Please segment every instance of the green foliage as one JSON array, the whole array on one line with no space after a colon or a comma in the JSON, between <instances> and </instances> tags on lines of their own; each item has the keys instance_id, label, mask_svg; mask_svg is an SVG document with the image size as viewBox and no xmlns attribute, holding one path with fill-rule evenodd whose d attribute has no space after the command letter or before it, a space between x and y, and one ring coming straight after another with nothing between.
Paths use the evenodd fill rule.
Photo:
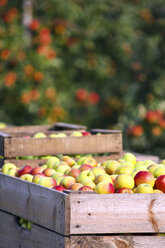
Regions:
<instances>
[{"instance_id":1,"label":"green foliage","mask_svg":"<svg viewBox=\"0 0 165 248\"><path fill-rule=\"evenodd\" d=\"M165 74L164 69L165 59L165 4L163 0L152 1L132 0L111 0L86 1L80 0L35 0L33 7L33 14L34 20L26 30L22 24L22 7L19 0L9 2L0 8L1 19L0 24L0 102L1 106L0 113L0 119L14 124L39 123L52 123L60 120L85 124L90 127L115 128L127 129L127 125L138 124L142 109L145 113L148 109L165 109L164 95L165 85ZM136 149L127 135L123 146ZM155 145L153 137L150 142L154 144L146 150L154 153ZM4 49L9 50L10 54L6 59L1 55ZM11 19L11 11L14 7L15 11ZM143 151L146 144L143 136L142 144L144 141Z\"/></svg>"}]
</instances>

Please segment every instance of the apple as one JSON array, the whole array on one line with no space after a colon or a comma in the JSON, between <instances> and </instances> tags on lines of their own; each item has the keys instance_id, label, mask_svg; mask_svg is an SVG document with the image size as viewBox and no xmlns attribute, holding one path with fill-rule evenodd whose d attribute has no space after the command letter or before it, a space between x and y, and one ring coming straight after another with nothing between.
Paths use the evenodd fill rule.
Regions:
<instances>
[{"instance_id":1,"label":"apple","mask_svg":"<svg viewBox=\"0 0 165 248\"><path fill-rule=\"evenodd\" d=\"M92 167L96 167L97 165L97 161L92 157L88 157L84 158L85 159L81 162L84 164L88 164L92 166Z\"/></svg>"},{"instance_id":2,"label":"apple","mask_svg":"<svg viewBox=\"0 0 165 248\"><path fill-rule=\"evenodd\" d=\"M74 169L74 168L70 170L68 174L70 176L74 177L76 180L77 176L82 172L78 169Z\"/></svg>"},{"instance_id":3,"label":"apple","mask_svg":"<svg viewBox=\"0 0 165 248\"><path fill-rule=\"evenodd\" d=\"M140 171L142 171L143 169L143 171L147 170L147 166L143 164L143 165L136 166L136 164L134 169L136 169Z\"/></svg>"},{"instance_id":4,"label":"apple","mask_svg":"<svg viewBox=\"0 0 165 248\"><path fill-rule=\"evenodd\" d=\"M155 178L157 178L162 175L165 175L165 166L164 165L160 165L154 170L153 174Z\"/></svg>"},{"instance_id":5,"label":"apple","mask_svg":"<svg viewBox=\"0 0 165 248\"><path fill-rule=\"evenodd\" d=\"M83 131L81 132L83 136L87 136L91 135L91 133L87 131Z\"/></svg>"},{"instance_id":6,"label":"apple","mask_svg":"<svg viewBox=\"0 0 165 248\"><path fill-rule=\"evenodd\" d=\"M11 170L10 168L7 174L10 176L17 177L18 175L18 170L20 169L16 168L12 168Z\"/></svg>"},{"instance_id":7,"label":"apple","mask_svg":"<svg viewBox=\"0 0 165 248\"><path fill-rule=\"evenodd\" d=\"M83 186L78 189L81 191L94 191L91 187L87 186Z\"/></svg>"},{"instance_id":8,"label":"apple","mask_svg":"<svg viewBox=\"0 0 165 248\"><path fill-rule=\"evenodd\" d=\"M119 174L117 175L122 174L131 174L133 171L135 169L130 166L126 165L122 165L116 168L118 169L115 170L115 174Z\"/></svg>"},{"instance_id":9,"label":"apple","mask_svg":"<svg viewBox=\"0 0 165 248\"><path fill-rule=\"evenodd\" d=\"M26 165L24 166L20 169L18 171L18 177L19 177L25 174L30 174L32 169L33 168L29 165Z\"/></svg>"},{"instance_id":10,"label":"apple","mask_svg":"<svg viewBox=\"0 0 165 248\"><path fill-rule=\"evenodd\" d=\"M93 189L95 189L96 185L94 182L89 179L84 179L86 180L82 181L82 185L87 186L88 186Z\"/></svg>"},{"instance_id":11,"label":"apple","mask_svg":"<svg viewBox=\"0 0 165 248\"><path fill-rule=\"evenodd\" d=\"M129 188L121 188L117 190L116 193L133 193L133 191Z\"/></svg>"},{"instance_id":12,"label":"apple","mask_svg":"<svg viewBox=\"0 0 165 248\"><path fill-rule=\"evenodd\" d=\"M72 157L68 156L66 156L66 155L62 157L62 161L66 162L70 167L74 166L76 163L74 159Z\"/></svg>"},{"instance_id":13,"label":"apple","mask_svg":"<svg viewBox=\"0 0 165 248\"><path fill-rule=\"evenodd\" d=\"M93 172L89 171L91 170L86 170L84 171L83 171L79 174L77 178L77 182L80 183L86 179L89 179L93 181L95 180L95 176L94 176Z\"/></svg>"},{"instance_id":14,"label":"apple","mask_svg":"<svg viewBox=\"0 0 165 248\"><path fill-rule=\"evenodd\" d=\"M70 166L68 165L59 165L56 170L56 172L59 172L64 174L66 170L70 169Z\"/></svg>"},{"instance_id":15,"label":"apple","mask_svg":"<svg viewBox=\"0 0 165 248\"><path fill-rule=\"evenodd\" d=\"M57 185L52 188L52 189L62 192L64 191L62 190L66 190L65 189L64 187L60 185Z\"/></svg>"},{"instance_id":16,"label":"apple","mask_svg":"<svg viewBox=\"0 0 165 248\"><path fill-rule=\"evenodd\" d=\"M83 164L79 167L80 171L88 170L91 170L93 167L91 165L87 164Z\"/></svg>"},{"instance_id":17,"label":"apple","mask_svg":"<svg viewBox=\"0 0 165 248\"><path fill-rule=\"evenodd\" d=\"M43 165L42 167L40 166L36 166L38 167L34 167L31 171L30 174L33 175L35 175L39 173L42 173L44 170ZM47 167L47 166L46 165L46 167Z\"/></svg>"},{"instance_id":18,"label":"apple","mask_svg":"<svg viewBox=\"0 0 165 248\"><path fill-rule=\"evenodd\" d=\"M54 175L53 173L51 177L55 179L56 180L59 176L63 176L63 173L57 172L54 173Z\"/></svg>"},{"instance_id":19,"label":"apple","mask_svg":"<svg viewBox=\"0 0 165 248\"><path fill-rule=\"evenodd\" d=\"M147 168L148 171L153 174L154 170L160 165L157 164L151 164L153 165L149 165Z\"/></svg>"},{"instance_id":20,"label":"apple","mask_svg":"<svg viewBox=\"0 0 165 248\"><path fill-rule=\"evenodd\" d=\"M140 171L135 175L134 179L136 187L137 186L140 184L145 184L143 183L148 184L149 184L153 187L155 183L155 179L153 175L148 171Z\"/></svg>"},{"instance_id":21,"label":"apple","mask_svg":"<svg viewBox=\"0 0 165 248\"><path fill-rule=\"evenodd\" d=\"M121 188L128 188L133 189L135 184L134 185L134 180L132 176L128 174L121 174L117 176L114 183L115 190L117 190Z\"/></svg>"},{"instance_id":22,"label":"apple","mask_svg":"<svg viewBox=\"0 0 165 248\"><path fill-rule=\"evenodd\" d=\"M160 164L161 164L165 165L165 159L161 160Z\"/></svg>"},{"instance_id":23,"label":"apple","mask_svg":"<svg viewBox=\"0 0 165 248\"><path fill-rule=\"evenodd\" d=\"M122 160L123 159L126 161L132 162L135 166L136 162L136 158L134 154L130 153L126 153L122 156Z\"/></svg>"},{"instance_id":24,"label":"apple","mask_svg":"<svg viewBox=\"0 0 165 248\"><path fill-rule=\"evenodd\" d=\"M153 189L151 185L150 184L142 183L143 184L139 184L136 188L135 193L153 193Z\"/></svg>"},{"instance_id":25,"label":"apple","mask_svg":"<svg viewBox=\"0 0 165 248\"><path fill-rule=\"evenodd\" d=\"M4 122L0 122L0 129L3 129L7 127L7 126Z\"/></svg>"},{"instance_id":26,"label":"apple","mask_svg":"<svg viewBox=\"0 0 165 248\"><path fill-rule=\"evenodd\" d=\"M38 184L44 186L45 187L52 188L57 185L56 181L51 177L41 177L39 181L38 180Z\"/></svg>"},{"instance_id":27,"label":"apple","mask_svg":"<svg viewBox=\"0 0 165 248\"><path fill-rule=\"evenodd\" d=\"M142 161L137 161L135 165L136 168L138 168L138 166L144 165L144 162Z\"/></svg>"},{"instance_id":28,"label":"apple","mask_svg":"<svg viewBox=\"0 0 165 248\"><path fill-rule=\"evenodd\" d=\"M73 166L72 165L72 170L74 168L79 169L80 167L81 166L77 164Z\"/></svg>"},{"instance_id":29,"label":"apple","mask_svg":"<svg viewBox=\"0 0 165 248\"><path fill-rule=\"evenodd\" d=\"M50 134L49 137L52 138L63 138L68 136L64 133L52 133L54 134Z\"/></svg>"},{"instance_id":30,"label":"apple","mask_svg":"<svg viewBox=\"0 0 165 248\"><path fill-rule=\"evenodd\" d=\"M49 167L45 164L40 166L40 167L44 169L48 168Z\"/></svg>"},{"instance_id":31,"label":"apple","mask_svg":"<svg viewBox=\"0 0 165 248\"><path fill-rule=\"evenodd\" d=\"M102 167L93 167L91 170L95 176L96 178L96 176L106 174L106 172L104 168Z\"/></svg>"},{"instance_id":32,"label":"apple","mask_svg":"<svg viewBox=\"0 0 165 248\"><path fill-rule=\"evenodd\" d=\"M157 189L153 189L153 193L163 193L161 190Z\"/></svg>"},{"instance_id":33,"label":"apple","mask_svg":"<svg viewBox=\"0 0 165 248\"><path fill-rule=\"evenodd\" d=\"M67 168L69 169L65 170L64 175L68 175L68 174L71 170L71 168Z\"/></svg>"},{"instance_id":34,"label":"apple","mask_svg":"<svg viewBox=\"0 0 165 248\"><path fill-rule=\"evenodd\" d=\"M61 179L63 180L60 181L60 185L66 188L67 190L72 184L76 183L76 179L74 177L70 176L67 176Z\"/></svg>"},{"instance_id":35,"label":"apple","mask_svg":"<svg viewBox=\"0 0 165 248\"><path fill-rule=\"evenodd\" d=\"M165 193L165 175L162 175L158 177L155 182L155 189L159 189L160 190L164 193Z\"/></svg>"},{"instance_id":36,"label":"apple","mask_svg":"<svg viewBox=\"0 0 165 248\"><path fill-rule=\"evenodd\" d=\"M77 131L75 131L71 133L70 136L73 136L78 137L83 136L81 132Z\"/></svg>"},{"instance_id":37,"label":"apple","mask_svg":"<svg viewBox=\"0 0 165 248\"><path fill-rule=\"evenodd\" d=\"M37 173L39 174L34 175L32 181L33 183L37 183L38 185L39 180L43 177L44 177L46 176L42 173Z\"/></svg>"},{"instance_id":38,"label":"apple","mask_svg":"<svg viewBox=\"0 0 165 248\"><path fill-rule=\"evenodd\" d=\"M102 181L106 181L112 184L113 184L112 180L108 174L104 174L102 175L98 175L95 179L95 184L97 184L101 182Z\"/></svg>"},{"instance_id":39,"label":"apple","mask_svg":"<svg viewBox=\"0 0 165 248\"><path fill-rule=\"evenodd\" d=\"M58 185L60 185L61 180L65 177L67 176L65 175L61 175L63 176L58 176L56 179L57 186Z\"/></svg>"},{"instance_id":40,"label":"apple","mask_svg":"<svg viewBox=\"0 0 165 248\"><path fill-rule=\"evenodd\" d=\"M143 164L148 167L150 165L155 163L151 160L145 160L144 159Z\"/></svg>"},{"instance_id":41,"label":"apple","mask_svg":"<svg viewBox=\"0 0 165 248\"><path fill-rule=\"evenodd\" d=\"M46 138L47 136L42 132L38 132L34 134L33 137L36 138Z\"/></svg>"},{"instance_id":42,"label":"apple","mask_svg":"<svg viewBox=\"0 0 165 248\"><path fill-rule=\"evenodd\" d=\"M82 165L83 164L83 160L89 157L85 156L83 156L82 158L81 156L77 162L78 165Z\"/></svg>"},{"instance_id":43,"label":"apple","mask_svg":"<svg viewBox=\"0 0 165 248\"><path fill-rule=\"evenodd\" d=\"M46 175L47 177L51 177L56 171L54 169L50 168L46 168L45 171L44 169L42 173Z\"/></svg>"},{"instance_id":44,"label":"apple","mask_svg":"<svg viewBox=\"0 0 165 248\"><path fill-rule=\"evenodd\" d=\"M131 174L132 177L134 178L136 174L140 171L142 171L138 169L134 169L132 173ZM144 171L149 171L146 169L142 169L143 172Z\"/></svg>"},{"instance_id":45,"label":"apple","mask_svg":"<svg viewBox=\"0 0 165 248\"><path fill-rule=\"evenodd\" d=\"M104 194L115 193L115 190L113 184L110 183L106 181L101 181L103 182L98 183L96 187L95 188L96 193L100 194Z\"/></svg>"},{"instance_id":46,"label":"apple","mask_svg":"<svg viewBox=\"0 0 165 248\"><path fill-rule=\"evenodd\" d=\"M105 170L107 174L112 175L115 171L120 165L121 164L117 161L115 160L109 160L111 161L106 161L100 165L106 168L105 169Z\"/></svg>"},{"instance_id":47,"label":"apple","mask_svg":"<svg viewBox=\"0 0 165 248\"><path fill-rule=\"evenodd\" d=\"M49 168L54 168L55 165L60 163L59 157L58 159L56 156L52 156L50 157L46 160L46 164L48 167Z\"/></svg>"},{"instance_id":48,"label":"apple","mask_svg":"<svg viewBox=\"0 0 165 248\"><path fill-rule=\"evenodd\" d=\"M11 163L7 163L2 166L2 171L4 174L8 174L8 171L11 169L16 169L17 168L15 164Z\"/></svg>"},{"instance_id":49,"label":"apple","mask_svg":"<svg viewBox=\"0 0 165 248\"><path fill-rule=\"evenodd\" d=\"M29 174L24 174L20 176L20 179L26 180L27 181L32 182L33 178L33 175Z\"/></svg>"},{"instance_id":50,"label":"apple","mask_svg":"<svg viewBox=\"0 0 165 248\"><path fill-rule=\"evenodd\" d=\"M109 175L111 179L113 184L114 184L114 182L116 178L118 175L116 174L112 174L114 175Z\"/></svg>"},{"instance_id":51,"label":"apple","mask_svg":"<svg viewBox=\"0 0 165 248\"><path fill-rule=\"evenodd\" d=\"M79 183L75 183L71 185L68 189L69 190L79 190L79 188L80 188L84 185Z\"/></svg>"}]
</instances>

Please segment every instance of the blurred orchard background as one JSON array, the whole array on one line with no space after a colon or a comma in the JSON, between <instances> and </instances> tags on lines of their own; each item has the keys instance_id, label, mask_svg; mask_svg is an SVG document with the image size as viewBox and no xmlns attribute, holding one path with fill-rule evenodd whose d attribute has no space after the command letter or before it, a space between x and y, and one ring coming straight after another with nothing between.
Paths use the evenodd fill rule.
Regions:
<instances>
[{"instance_id":1,"label":"blurred orchard background","mask_svg":"<svg viewBox=\"0 0 165 248\"><path fill-rule=\"evenodd\" d=\"M16 125L37 124L52 124L57 121L84 124L91 128L110 128L123 130L124 148L139 152L158 155L163 158L165 154L165 56L165 0L154 1L148 0L50 0L0 0L0 121Z\"/></svg>"}]
</instances>

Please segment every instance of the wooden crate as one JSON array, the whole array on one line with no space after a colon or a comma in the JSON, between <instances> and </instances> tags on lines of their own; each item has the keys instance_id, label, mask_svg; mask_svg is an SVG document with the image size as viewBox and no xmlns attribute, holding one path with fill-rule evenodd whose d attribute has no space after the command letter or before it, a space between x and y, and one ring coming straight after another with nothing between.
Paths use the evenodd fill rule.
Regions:
<instances>
[{"instance_id":1,"label":"wooden crate","mask_svg":"<svg viewBox=\"0 0 165 248\"><path fill-rule=\"evenodd\" d=\"M161 233L165 233L165 194L117 194L99 195L93 192L60 192L32 183L0 173L0 243L3 248L11 247L36 248L40 247L83 248L91 247L124 248L156 247L165 248L165 237L156 235ZM18 225L18 220L17 216L24 218L34 223L31 231L22 230Z\"/></svg>"},{"instance_id":2,"label":"wooden crate","mask_svg":"<svg viewBox=\"0 0 165 248\"><path fill-rule=\"evenodd\" d=\"M17 157L30 156L56 155L61 154L74 154L105 153L111 153L110 157L115 159L119 158L120 154L122 151L122 135L121 131L115 130L105 130L99 135L95 135L95 134L87 136L76 137L70 136L62 138L51 138L49 137L37 139L32 137L26 138L23 136L27 135L25 132L8 134L0 132L0 166L4 165L4 160L8 161ZM49 134L53 131L49 131L45 134ZM30 161L23 161L21 163L28 162ZM68 133L72 131L70 131L64 131Z\"/></svg>"}]
</instances>

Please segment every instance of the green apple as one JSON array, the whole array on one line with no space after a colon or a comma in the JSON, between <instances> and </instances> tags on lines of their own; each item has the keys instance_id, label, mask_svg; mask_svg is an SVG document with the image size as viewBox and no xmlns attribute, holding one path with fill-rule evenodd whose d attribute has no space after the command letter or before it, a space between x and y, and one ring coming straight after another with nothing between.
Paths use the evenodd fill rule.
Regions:
<instances>
[{"instance_id":1,"label":"green apple","mask_svg":"<svg viewBox=\"0 0 165 248\"><path fill-rule=\"evenodd\" d=\"M130 153L126 153L122 156L122 160L123 159L126 161L133 162L131 163L136 164L136 156L134 154Z\"/></svg>"},{"instance_id":2,"label":"green apple","mask_svg":"<svg viewBox=\"0 0 165 248\"><path fill-rule=\"evenodd\" d=\"M57 167L56 172L59 172L64 174L66 170L70 169L70 166L68 165L61 165Z\"/></svg>"},{"instance_id":3,"label":"green apple","mask_svg":"<svg viewBox=\"0 0 165 248\"><path fill-rule=\"evenodd\" d=\"M82 181L82 185L92 187L90 188L95 189L96 185L93 181L89 179L84 179L86 180Z\"/></svg>"},{"instance_id":4,"label":"green apple","mask_svg":"<svg viewBox=\"0 0 165 248\"><path fill-rule=\"evenodd\" d=\"M72 170L74 168L75 169L79 169L80 167L81 166L77 164L73 166L72 165Z\"/></svg>"},{"instance_id":5,"label":"green apple","mask_svg":"<svg viewBox=\"0 0 165 248\"><path fill-rule=\"evenodd\" d=\"M95 176L96 178L99 174L100 175L106 174L106 172L104 168L102 167L93 167L91 170Z\"/></svg>"},{"instance_id":6,"label":"green apple","mask_svg":"<svg viewBox=\"0 0 165 248\"><path fill-rule=\"evenodd\" d=\"M75 131L71 133L70 136L73 136L78 137L83 136L81 132L77 131Z\"/></svg>"},{"instance_id":7,"label":"green apple","mask_svg":"<svg viewBox=\"0 0 165 248\"><path fill-rule=\"evenodd\" d=\"M11 169L16 169L17 168L15 164L11 163L7 163L2 166L2 171L4 174L8 174L8 171Z\"/></svg>"},{"instance_id":8,"label":"green apple","mask_svg":"<svg viewBox=\"0 0 165 248\"><path fill-rule=\"evenodd\" d=\"M89 180L94 181L95 180L95 176L92 171L88 170L84 170L86 171L83 171L78 175L77 180L78 183L82 183L85 179L91 179Z\"/></svg>"},{"instance_id":9,"label":"green apple","mask_svg":"<svg viewBox=\"0 0 165 248\"><path fill-rule=\"evenodd\" d=\"M118 166L119 168L120 164L118 161L114 160L109 160L111 161L106 161L101 164L101 166L105 167L106 173L110 175L112 175L115 171L117 168Z\"/></svg>"},{"instance_id":10,"label":"green apple","mask_svg":"<svg viewBox=\"0 0 165 248\"><path fill-rule=\"evenodd\" d=\"M59 176L63 176L63 173L57 172L54 173L54 175L53 173L51 177L55 179L56 180Z\"/></svg>"},{"instance_id":11,"label":"green apple","mask_svg":"<svg viewBox=\"0 0 165 248\"><path fill-rule=\"evenodd\" d=\"M124 165L122 165L116 168L118 169L115 170L115 174L119 174L117 175L122 174L131 174L133 172L134 168L130 166Z\"/></svg>"},{"instance_id":12,"label":"green apple","mask_svg":"<svg viewBox=\"0 0 165 248\"><path fill-rule=\"evenodd\" d=\"M134 168L135 166L136 165L129 161L123 161L125 162L121 162L120 165L127 166Z\"/></svg>"},{"instance_id":13,"label":"green apple","mask_svg":"<svg viewBox=\"0 0 165 248\"><path fill-rule=\"evenodd\" d=\"M61 180L66 176L64 175L60 176L59 175L56 179L57 186L58 185L60 185Z\"/></svg>"},{"instance_id":14,"label":"green apple","mask_svg":"<svg viewBox=\"0 0 165 248\"><path fill-rule=\"evenodd\" d=\"M121 174L117 176L114 183L115 189L117 190L121 188L128 188L133 189L135 184L134 185L134 180L132 176L128 174Z\"/></svg>"},{"instance_id":15,"label":"green apple","mask_svg":"<svg viewBox=\"0 0 165 248\"><path fill-rule=\"evenodd\" d=\"M144 160L143 163L144 161L144 165L148 166L147 167L152 164L153 164L155 163L151 160Z\"/></svg>"},{"instance_id":16,"label":"green apple","mask_svg":"<svg viewBox=\"0 0 165 248\"><path fill-rule=\"evenodd\" d=\"M26 181L32 182L33 178L33 175L29 174L24 174L20 176L20 179L22 179Z\"/></svg>"},{"instance_id":17,"label":"green apple","mask_svg":"<svg viewBox=\"0 0 165 248\"><path fill-rule=\"evenodd\" d=\"M1 122L0 123L0 129L3 129L7 127L7 125L5 123Z\"/></svg>"},{"instance_id":18,"label":"green apple","mask_svg":"<svg viewBox=\"0 0 165 248\"><path fill-rule=\"evenodd\" d=\"M38 184L39 180L43 177L46 176L42 173L38 174L37 174L33 176L32 182Z\"/></svg>"},{"instance_id":19,"label":"green apple","mask_svg":"<svg viewBox=\"0 0 165 248\"><path fill-rule=\"evenodd\" d=\"M11 170L10 168L7 174L10 176L17 177L18 175L18 170L20 169L16 168L12 168Z\"/></svg>"},{"instance_id":20,"label":"green apple","mask_svg":"<svg viewBox=\"0 0 165 248\"><path fill-rule=\"evenodd\" d=\"M148 171L153 174L154 170L160 166L157 164L152 164L151 166L150 164L147 168Z\"/></svg>"},{"instance_id":21,"label":"green apple","mask_svg":"<svg viewBox=\"0 0 165 248\"><path fill-rule=\"evenodd\" d=\"M56 156L52 156L50 157L46 160L46 164L48 167L49 168L54 168L55 165L60 163L59 157L58 159Z\"/></svg>"},{"instance_id":22,"label":"green apple","mask_svg":"<svg viewBox=\"0 0 165 248\"><path fill-rule=\"evenodd\" d=\"M56 181L51 177L41 177L39 181L38 180L38 184L44 186L45 187L52 188L57 185Z\"/></svg>"},{"instance_id":23,"label":"green apple","mask_svg":"<svg viewBox=\"0 0 165 248\"><path fill-rule=\"evenodd\" d=\"M46 138L48 136L46 135L42 132L38 132L34 134L33 137L36 138Z\"/></svg>"},{"instance_id":24,"label":"green apple","mask_svg":"<svg viewBox=\"0 0 165 248\"><path fill-rule=\"evenodd\" d=\"M159 165L153 172L154 177L156 178L162 175L165 175L165 166L163 165Z\"/></svg>"},{"instance_id":25,"label":"green apple","mask_svg":"<svg viewBox=\"0 0 165 248\"><path fill-rule=\"evenodd\" d=\"M87 156L82 156L84 157L79 158L77 162L77 165L81 165L80 166L83 164L83 160L87 158Z\"/></svg>"},{"instance_id":26,"label":"green apple","mask_svg":"<svg viewBox=\"0 0 165 248\"><path fill-rule=\"evenodd\" d=\"M151 185L150 184L142 183L144 184L139 184L136 188L135 192L133 193L153 193L153 189Z\"/></svg>"},{"instance_id":27,"label":"green apple","mask_svg":"<svg viewBox=\"0 0 165 248\"><path fill-rule=\"evenodd\" d=\"M112 180L108 174L104 174L102 175L98 175L95 179L95 184L97 184L102 181L106 181L110 183L113 183Z\"/></svg>"}]
</instances>

